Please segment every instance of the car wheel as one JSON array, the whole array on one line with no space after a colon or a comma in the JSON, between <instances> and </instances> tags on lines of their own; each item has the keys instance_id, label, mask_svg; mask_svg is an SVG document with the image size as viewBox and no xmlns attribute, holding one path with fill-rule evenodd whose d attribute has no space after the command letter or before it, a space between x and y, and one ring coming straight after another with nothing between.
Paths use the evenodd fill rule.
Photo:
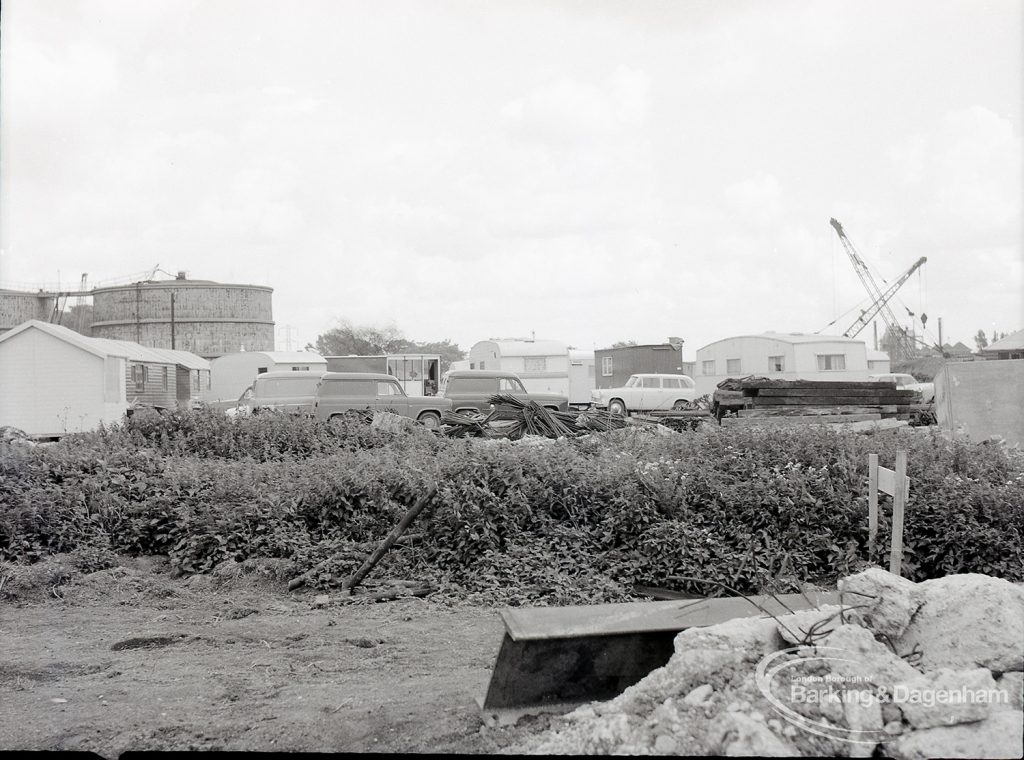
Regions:
<instances>
[{"instance_id":1,"label":"car wheel","mask_svg":"<svg viewBox=\"0 0 1024 760\"><path fill-rule=\"evenodd\" d=\"M691 402L684 399L677 399L673 405L673 409L678 411L683 410L687 410L691 408Z\"/></svg>"},{"instance_id":2,"label":"car wheel","mask_svg":"<svg viewBox=\"0 0 1024 760\"><path fill-rule=\"evenodd\" d=\"M609 402L608 409L609 413L623 416L627 416L628 412L624 403L624 402L619 399L614 399Z\"/></svg>"},{"instance_id":3,"label":"car wheel","mask_svg":"<svg viewBox=\"0 0 1024 760\"><path fill-rule=\"evenodd\" d=\"M434 412L426 412L421 414L418 420L421 423L429 430L436 430L440 429L441 423L439 415Z\"/></svg>"}]
</instances>

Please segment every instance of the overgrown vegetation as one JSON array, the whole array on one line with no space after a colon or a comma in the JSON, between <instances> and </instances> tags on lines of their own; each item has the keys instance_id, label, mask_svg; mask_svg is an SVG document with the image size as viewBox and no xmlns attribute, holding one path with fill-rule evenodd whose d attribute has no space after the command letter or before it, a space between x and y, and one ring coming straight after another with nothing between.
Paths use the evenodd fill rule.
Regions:
<instances>
[{"instance_id":1,"label":"overgrown vegetation","mask_svg":"<svg viewBox=\"0 0 1024 760\"><path fill-rule=\"evenodd\" d=\"M433 581L470 599L517 604L625 600L636 583L713 594L714 586L672 581L673 576L693 576L724 583L743 592L795 590L802 583L827 584L870 561L887 565L888 511L883 509L878 547L872 557L867 550L867 454L874 451L891 468L897 447L907 451L912 488L906 514L904 574L914 580L970 571L1024 581L1024 464L1019 454L994 445L953 442L924 429L868 435L813 428L755 429L706 427L677 433L640 426L569 440L522 442L446 439L419 428L398 432L379 430L357 420L337 425L271 415L231 419L210 410L136 415L119 426L66 438L56 446L10 450L0 458L0 561L22 565L67 552L81 570L109 568L115 555L165 554L183 572L204 573L228 559L283 558L304 569L329 559L311 583L322 588L338 584L357 567L361 555L346 548L382 539L419 494L436 482L437 497L412 528L420 538L388 555L374 574Z\"/></svg>"}]
</instances>

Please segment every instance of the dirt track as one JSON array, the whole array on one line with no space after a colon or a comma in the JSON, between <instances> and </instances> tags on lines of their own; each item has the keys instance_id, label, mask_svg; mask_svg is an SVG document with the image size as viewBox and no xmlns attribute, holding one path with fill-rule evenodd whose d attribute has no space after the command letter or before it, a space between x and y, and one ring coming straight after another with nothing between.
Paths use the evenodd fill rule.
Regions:
<instances>
[{"instance_id":1,"label":"dirt track","mask_svg":"<svg viewBox=\"0 0 1024 760\"><path fill-rule=\"evenodd\" d=\"M0 750L79 750L114 758L122 752L151 750L348 751L494 753L532 729L527 725L512 729L484 728L476 700L484 692L504 628L496 611L417 599L375 604L313 606L314 592L286 592L283 583L244 577L217 584L208 578L172 579L164 570L138 566L90 574L38 597L41 601L0 600L0 635L4 651L0 670Z\"/></svg>"}]
</instances>

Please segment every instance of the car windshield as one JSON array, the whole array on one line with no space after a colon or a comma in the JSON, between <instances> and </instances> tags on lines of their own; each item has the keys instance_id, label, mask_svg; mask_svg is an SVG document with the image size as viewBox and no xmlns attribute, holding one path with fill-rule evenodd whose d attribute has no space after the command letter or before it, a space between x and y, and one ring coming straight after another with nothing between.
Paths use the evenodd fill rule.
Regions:
<instances>
[{"instance_id":1,"label":"car windshield","mask_svg":"<svg viewBox=\"0 0 1024 760\"><path fill-rule=\"evenodd\" d=\"M633 375L626 382L624 387L630 388L639 385L640 381L640 377Z\"/></svg>"}]
</instances>

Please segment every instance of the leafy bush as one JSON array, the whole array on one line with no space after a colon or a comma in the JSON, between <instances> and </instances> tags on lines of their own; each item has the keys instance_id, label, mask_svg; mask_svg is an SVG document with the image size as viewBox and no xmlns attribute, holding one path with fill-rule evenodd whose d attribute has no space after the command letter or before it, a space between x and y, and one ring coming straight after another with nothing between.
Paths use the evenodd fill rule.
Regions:
<instances>
[{"instance_id":1,"label":"leafy bush","mask_svg":"<svg viewBox=\"0 0 1024 760\"><path fill-rule=\"evenodd\" d=\"M561 603L628 599L634 584L663 586L705 594L722 592L712 581L746 592L795 589L804 582L829 583L871 561L886 565L890 511L882 509L878 546L870 557L867 542L867 454L878 453L882 465L892 467L897 449L907 450L911 492L906 511L904 575L916 580L952 573L979 572L1024 581L1024 461L998 446L954 442L920 429L868 436L816 428L755 429L710 427L675 434L637 426L577 439L518 442L441 438L421 429L382 431L355 420L332 427L313 420L271 415L234 419L205 411L132 416L125 424L66 438L56 446L0 455L0 561L28 564L62 552L80 558L75 568L87 571L111 562L109 553L166 555L184 572L207 572L225 560L287 559L306 569L318 566L309 584L335 587L357 567L364 547L381 540L417 498L435 483L438 493L411 530L419 539L387 555L377 573L446 583L475 599L513 603Z\"/></svg>"}]
</instances>

